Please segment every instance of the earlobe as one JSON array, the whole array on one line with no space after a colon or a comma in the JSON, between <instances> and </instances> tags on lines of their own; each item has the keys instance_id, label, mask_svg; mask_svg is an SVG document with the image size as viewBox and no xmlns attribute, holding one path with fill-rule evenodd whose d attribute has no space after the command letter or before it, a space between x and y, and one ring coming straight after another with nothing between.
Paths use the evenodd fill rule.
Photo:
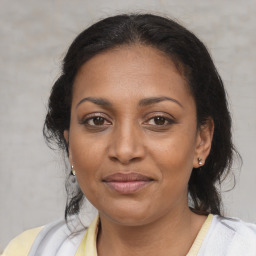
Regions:
<instances>
[{"instance_id":1,"label":"earlobe","mask_svg":"<svg viewBox=\"0 0 256 256\"><path fill-rule=\"evenodd\" d=\"M197 138L197 143L195 153L194 162L193 167L196 168L203 166L209 154L211 149L212 141L214 130L214 123L212 119L213 118L208 118L206 122L202 125L200 127L198 131Z\"/></svg>"}]
</instances>

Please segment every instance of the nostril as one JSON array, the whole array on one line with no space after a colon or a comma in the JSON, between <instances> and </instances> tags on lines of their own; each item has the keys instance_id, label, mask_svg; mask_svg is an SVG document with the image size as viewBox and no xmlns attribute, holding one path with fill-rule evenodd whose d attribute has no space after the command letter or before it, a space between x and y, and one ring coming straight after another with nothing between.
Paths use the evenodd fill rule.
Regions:
<instances>
[{"instance_id":1,"label":"nostril","mask_svg":"<svg viewBox=\"0 0 256 256\"><path fill-rule=\"evenodd\" d=\"M113 134L112 140L110 142L108 150L108 157L112 160L110 161L119 162L123 164L128 164L132 161L137 161L143 158L145 154L144 150L143 141L139 138L138 133L137 133L126 127L124 128L126 129L122 131L122 134ZM121 132L120 129L119 132Z\"/></svg>"},{"instance_id":2,"label":"nostril","mask_svg":"<svg viewBox=\"0 0 256 256\"><path fill-rule=\"evenodd\" d=\"M132 162L139 161L143 158L139 157L134 157L124 158L120 157L110 156L110 158L109 156L110 160L117 163L118 162L124 165L127 165L131 163Z\"/></svg>"}]
</instances>

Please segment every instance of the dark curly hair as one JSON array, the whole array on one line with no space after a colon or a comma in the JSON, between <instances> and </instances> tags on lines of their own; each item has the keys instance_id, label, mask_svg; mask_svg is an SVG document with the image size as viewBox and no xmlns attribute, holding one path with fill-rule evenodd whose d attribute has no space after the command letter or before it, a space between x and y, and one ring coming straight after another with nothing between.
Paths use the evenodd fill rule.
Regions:
<instances>
[{"instance_id":1,"label":"dark curly hair","mask_svg":"<svg viewBox=\"0 0 256 256\"><path fill-rule=\"evenodd\" d=\"M48 112L45 121L43 132L48 144L57 143L58 147L68 154L68 145L64 138L64 129L69 131L73 83L78 71L85 62L99 53L121 45L143 44L153 47L161 51L173 61L185 78L196 103L197 119L198 127L203 124L211 117L214 122L214 133L210 153L203 167L193 170L188 185L188 192L193 205L192 210L200 214L212 213L221 215L221 198L218 187L223 177L230 172L234 154L236 151L232 143L231 130L231 119L228 107L225 90L221 79L205 46L195 35L179 24L171 19L150 14L125 14L106 18L96 23L78 35L71 45L63 61L62 73L53 86L49 100ZM78 185L70 191L71 185L68 177L66 185L68 195L65 213L65 218L74 214L78 215L84 196Z\"/></svg>"}]
</instances>

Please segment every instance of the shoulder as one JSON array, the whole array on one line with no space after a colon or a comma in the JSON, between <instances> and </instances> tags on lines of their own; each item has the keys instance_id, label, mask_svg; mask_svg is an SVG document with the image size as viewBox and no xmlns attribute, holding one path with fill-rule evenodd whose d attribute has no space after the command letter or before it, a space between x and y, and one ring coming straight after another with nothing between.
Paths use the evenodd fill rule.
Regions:
<instances>
[{"instance_id":1,"label":"shoulder","mask_svg":"<svg viewBox=\"0 0 256 256\"><path fill-rule=\"evenodd\" d=\"M42 227L37 228L25 231L20 235L12 240L7 247L1 256L33 256L40 255L55 256L57 251L60 255L74 255L87 229L76 219L72 219L68 224L63 220L56 221L48 224Z\"/></svg>"},{"instance_id":2,"label":"shoulder","mask_svg":"<svg viewBox=\"0 0 256 256\"><path fill-rule=\"evenodd\" d=\"M30 249L35 239L40 232L43 228L43 226L41 227L39 227L28 230L22 233L16 237L12 240L10 242L4 251L2 255L3 256L24 256L28 255Z\"/></svg>"},{"instance_id":3,"label":"shoulder","mask_svg":"<svg viewBox=\"0 0 256 256\"><path fill-rule=\"evenodd\" d=\"M216 223L219 223L222 227L233 231L237 238L239 238L243 240L247 240L253 239L254 242L256 242L256 224L246 222L238 218L232 218L216 216Z\"/></svg>"},{"instance_id":4,"label":"shoulder","mask_svg":"<svg viewBox=\"0 0 256 256\"><path fill-rule=\"evenodd\" d=\"M231 218L223 217L215 215L213 219L209 230L206 236L200 252L204 254L198 254L201 255L205 255L204 253L208 253L207 255L217 255L236 256L240 255L255 256L256 254L256 224L250 223L245 222L237 218Z\"/></svg>"}]
</instances>

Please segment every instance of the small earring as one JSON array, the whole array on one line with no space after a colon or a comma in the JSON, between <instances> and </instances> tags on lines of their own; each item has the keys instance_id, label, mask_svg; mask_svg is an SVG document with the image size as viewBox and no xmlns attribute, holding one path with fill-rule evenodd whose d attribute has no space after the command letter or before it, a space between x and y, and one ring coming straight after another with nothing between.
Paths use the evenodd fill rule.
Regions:
<instances>
[{"instance_id":1,"label":"small earring","mask_svg":"<svg viewBox=\"0 0 256 256\"><path fill-rule=\"evenodd\" d=\"M198 158L198 163L199 165L203 165L202 160L202 158Z\"/></svg>"},{"instance_id":2,"label":"small earring","mask_svg":"<svg viewBox=\"0 0 256 256\"><path fill-rule=\"evenodd\" d=\"M74 166L72 164L71 169L71 174L72 176L76 176L76 171L74 170Z\"/></svg>"}]
</instances>

